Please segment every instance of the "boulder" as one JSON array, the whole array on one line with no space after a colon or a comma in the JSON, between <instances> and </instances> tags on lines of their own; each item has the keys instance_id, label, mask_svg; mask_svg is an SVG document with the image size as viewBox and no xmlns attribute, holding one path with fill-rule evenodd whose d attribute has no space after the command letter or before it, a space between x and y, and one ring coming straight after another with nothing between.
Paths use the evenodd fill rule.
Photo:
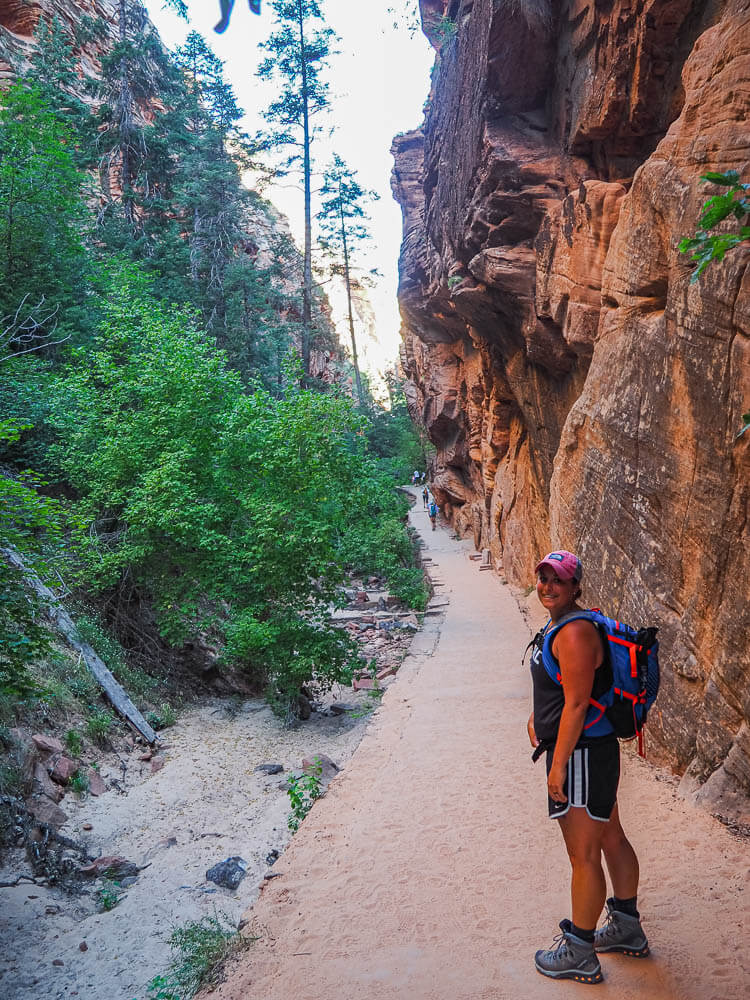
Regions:
<instances>
[{"instance_id":1,"label":"boulder","mask_svg":"<svg viewBox=\"0 0 750 1000\"><path fill-rule=\"evenodd\" d=\"M60 785L52 781L46 767L41 763L36 762L34 769L33 782L34 793L38 795L43 795L57 803L63 798L64 792Z\"/></svg>"},{"instance_id":2,"label":"boulder","mask_svg":"<svg viewBox=\"0 0 750 1000\"><path fill-rule=\"evenodd\" d=\"M63 755L55 755L48 761L47 768L51 778L56 782L63 785L67 784L79 768L78 763Z\"/></svg>"},{"instance_id":3,"label":"boulder","mask_svg":"<svg viewBox=\"0 0 750 1000\"><path fill-rule=\"evenodd\" d=\"M44 795L35 795L26 800L26 807L29 813L40 823L55 829L59 829L67 822L68 818L67 814L51 799Z\"/></svg>"},{"instance_id":4,"label":"boulder","mask_svg":"<svg viewBox=\"0 0 750 1000\"><path fill-rule=\"evenodd\" d=\"M32 740L35 746L43 753L62 753L64 749L62 742L55 738L40 734L33 734Z\"/></svg>"},{"instance_id":5,"label":"boulder","mask_svg":"<svg viewBox=\"0 0 750 1000\"><path fill-rule=\"evenodd\" d=\"M97 797L103 794L107 790L107 786L99 772L92 768L87 771L89 782L89 791L91 795Z\"/></svg>"},{"instance_id":6,"label":"boulder","mask_svg":"<svg viewBox=\"0 0 750 1000\"><path fill-rule=\"evenodd\" d=\"M307 774L314 774L318 775L322 786L326 786L340 771L340 767L330 758L326 755L321 753L310 755L302 760L302 766L303 772Z\"/></svg>"},{"instance_id":7,"label":"boulder","mask_svg":"<svg viewBox=\"0 0 750 1000\"><path fill-rule=\"evenodd\" d=\"M218 885L235 891L246 875L248 866L246 861L238 856L232 856L214 866L206 872L206 880L213 882Z\"/></svg>"},{"instance_id":8,"label":"boulder","mask_svg":"<svg viewBox=\"0 0 750 1000\"><path fill-rule=\"evenodd\" d=\"M137 865L120 856L104 856L99 857L92 862L80 868L79 873L95 878L102 876L109 878L123 878L138 875L139 869Z\"/></svg>"}]
</instances>

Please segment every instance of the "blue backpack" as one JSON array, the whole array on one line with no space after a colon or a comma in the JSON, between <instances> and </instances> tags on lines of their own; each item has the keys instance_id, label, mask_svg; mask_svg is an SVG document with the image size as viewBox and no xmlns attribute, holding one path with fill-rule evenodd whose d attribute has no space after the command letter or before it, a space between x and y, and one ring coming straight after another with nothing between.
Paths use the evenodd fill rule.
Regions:
<instances>
[{"instance_id":1,"label":"blue backpack","mask_svg":"<svg viewBox=\"0 0 750 1000\"><path fill-rule=\"evenodd\" d=\"M562 683L558 663L552 653L552 641L561 627L576 619L590 620L608 641L604 644L605 659L601 669L610 669L612 679L609 688L592 700L584 724L584 734L593 737L613 733L620 739L627 740L638 737L638 753L644 757L643 730L648 713L658 694L660 676L658 654L657 627L636 628L607 617L598 608L587 611L574 612L564 617L543 635L542 661L549 676L557 683Z\"/></svg>"}]
</instances>

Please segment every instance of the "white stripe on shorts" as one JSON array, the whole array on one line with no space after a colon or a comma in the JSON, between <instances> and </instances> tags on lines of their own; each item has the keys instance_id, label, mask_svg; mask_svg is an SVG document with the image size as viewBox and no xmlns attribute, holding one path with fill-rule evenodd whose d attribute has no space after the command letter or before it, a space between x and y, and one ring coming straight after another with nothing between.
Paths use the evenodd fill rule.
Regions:
<instances>
[{"instance_id":1,"label":"white stripe on shorts","mask_svg":"<svg viewBox=\"0 0 750 1000\"><path fill-rule=\"evenodd\" d=\"M568 786L568 793L570 797L570 802L572 806L576 807L585 806L585 801L583 794L584 785L583 776L583 755L584 751L581 749L576 749L571 756L570 761L570 768Z\"/></svg>"}]
</instances>

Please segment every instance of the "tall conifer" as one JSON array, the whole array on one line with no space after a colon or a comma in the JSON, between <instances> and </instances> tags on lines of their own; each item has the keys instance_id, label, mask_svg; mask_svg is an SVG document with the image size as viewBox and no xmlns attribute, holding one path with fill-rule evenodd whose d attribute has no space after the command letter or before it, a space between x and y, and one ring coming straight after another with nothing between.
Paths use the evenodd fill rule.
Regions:
<instances>
[{"instance_id":1,"label":"tall conifer","mask_svg":"<svg viewBox=\"0 0 750 1000\"><path fill-rule=\"evenodd\" d=\"M275 153L286 153L280 167L280 173L301 170L304 199L304 237L302 333L302 359L305 376L309 376L312 329L313 284L312 275L312 175L313 167L312 144L320 129L314 119L329 108L328 85L323 79L334 33L325 24L318 0L270 0L275 17L275 30L261 47L267 54L258 70L259 78L276 82L280 93L262 113L270 128L258 136L257 145L260 150Z\"/></svg>"}]
</instances>

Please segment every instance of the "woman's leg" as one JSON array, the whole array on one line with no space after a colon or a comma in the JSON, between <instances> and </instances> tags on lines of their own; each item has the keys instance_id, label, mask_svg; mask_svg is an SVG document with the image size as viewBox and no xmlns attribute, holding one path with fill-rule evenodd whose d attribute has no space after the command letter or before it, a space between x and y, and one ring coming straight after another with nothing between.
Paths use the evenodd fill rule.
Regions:
<instances>
[{"instance_id":1,"label":"woman's leg","mask_svg":"<svg viewBox=\"0 0 750 1000\"><path fill-rule=\"evenodd\" d=\"M617 804L616 803L609 822L605 826L605 830L602 845L602 849L612 884L613 895L620 899L630 899L637 896L639 879L639 865L637 857L621 826Z\"/></svg>"},{"instance_id":2,"label":"woman's leg","mask_svg":"<svg viewBox=\"0 0 750 1000\"><path fill-rule=\"evenodd\" d=\"M572 868L571 890L573 923L580 929L594 930L604 905L606 896L606 884L602 863L603 839L610 824L590 818L585 808L572 807L559 820Z\"/></svg>"}]
</instances>

